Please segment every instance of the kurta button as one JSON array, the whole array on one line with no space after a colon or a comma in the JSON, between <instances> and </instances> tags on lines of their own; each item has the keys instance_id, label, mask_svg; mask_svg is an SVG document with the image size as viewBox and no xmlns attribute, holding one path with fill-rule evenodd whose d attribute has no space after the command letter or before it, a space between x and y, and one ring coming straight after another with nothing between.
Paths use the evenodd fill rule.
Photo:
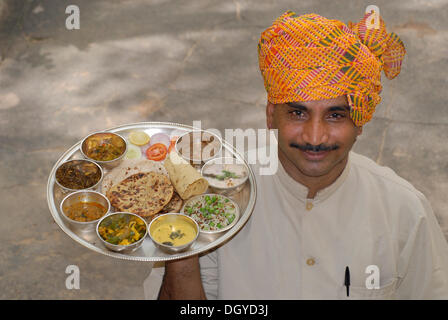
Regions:
<instances>
[{"instance_id":1,"label":"kurta button","mask_svg":"<svg viewBox=\"0 0 448 320\"><path fill-rule=\"evenodd\" d=\"M311 202L307 202L306 206L306 210L310 211L313 207L313 203Z\"/></svg>"},{"instance_id":2,"label":"kurta button","mask_svg":"<svg viewBox=\"0 0 448 320\"><path fill-rule=\"evenodd\" d=\"M310 258L306 260L306 264L309 266L313 266L315 264L315 260L312 258Z\"/></svg>"}]
</instances>

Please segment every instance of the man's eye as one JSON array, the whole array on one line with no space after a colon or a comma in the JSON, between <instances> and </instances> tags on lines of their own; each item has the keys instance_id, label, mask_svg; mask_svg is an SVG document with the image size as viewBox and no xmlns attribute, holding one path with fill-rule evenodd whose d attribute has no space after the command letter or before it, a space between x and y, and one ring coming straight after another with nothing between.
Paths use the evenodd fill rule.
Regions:
<instances>
[{"instance_id":1,"label":"man's eye","mask_svg":"<svg viewBox=\"0 0 448 320\"><path fill-rule=\"evenodd\" d=\"M304 115L304 113L302 111L298 110L292 110L294 111L290 111L290 115L291 114L298 117L303 117Z\"/></svg>"},{"instance_id":2,"label":"man's eye","mask_svg":"<svg viewBox=\"0 0 448 320\"><path fill-rule=\"evenodd\" d=\"M345 116L344 114L336 113L332 113L331 116L331 118L340 119L340 118L344 118Z\"/></svg>"}]
</instances>

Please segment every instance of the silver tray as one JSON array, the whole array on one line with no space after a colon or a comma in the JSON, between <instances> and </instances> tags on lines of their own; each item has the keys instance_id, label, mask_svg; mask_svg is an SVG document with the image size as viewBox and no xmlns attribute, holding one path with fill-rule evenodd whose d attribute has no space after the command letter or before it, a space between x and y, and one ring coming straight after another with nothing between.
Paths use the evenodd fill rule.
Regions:
<instances>
[{"instance_id":1,"label":"silver tray","mask_svg":"<svg viewBox=\"0 0 448 320\"><path fill-rule=\"evenodd\" d=\"M55 177L55 173L58 166L67 160L76 159L84 159L80 151L81 140L63 154L53 167L48 179L47 190L47 199L50 211L55 221L65 233L78 243L89 249L102 254L119 259L139 261L151 261L153 262L175 260L206 252L219 246L230 240L235 234L239 232L251 216L255 204L256 196L256 185L254 173L243 157L226 141L222 140L223 150L229 152L237 159L243 161L249 169L249 177L241 190L229 196L232 199L240 206L240 218L234 227L227 231L213 237L201 234L193 245L186 251L181 253L173 254L166 253L155 247L149 236L147 235L141 247L132 253L127 254L111 251L103 246L95 231L89 232L84 232L74 229L63 219L59 208L62 200L68 193L63 193L61 188L56 184ZM159 132L163 132L169 134L175 130L178 132L188 132L196 128L189 126L175 123L159 122L143 122L139 123L129 124L105 130L110 132L117 133L127 138L130 131L135 130L142 130L151 135ZM109 170L103 168L106 176ZM101 186L94 190L100 191Z\"/></svg>"}]
</instances>

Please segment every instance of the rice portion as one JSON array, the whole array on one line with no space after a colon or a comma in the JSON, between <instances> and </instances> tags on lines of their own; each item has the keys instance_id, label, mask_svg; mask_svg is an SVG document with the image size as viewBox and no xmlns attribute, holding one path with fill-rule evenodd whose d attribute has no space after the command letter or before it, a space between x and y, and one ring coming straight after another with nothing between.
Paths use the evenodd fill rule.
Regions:
<instances>
[{"instance_id":1,"label":"rice portion","mask_svg":"<svg viewBox=\"0 0 448 320\"><path fill-rule=\"evenodd\" d=\"M236 211L237 209L232 201L226 197L221 195L202 195L187 202L187 204L184 208L184 213L195 220L203 231L218 231L223 229L232 223L236 217Z\"/></svg>"}]
</instances>

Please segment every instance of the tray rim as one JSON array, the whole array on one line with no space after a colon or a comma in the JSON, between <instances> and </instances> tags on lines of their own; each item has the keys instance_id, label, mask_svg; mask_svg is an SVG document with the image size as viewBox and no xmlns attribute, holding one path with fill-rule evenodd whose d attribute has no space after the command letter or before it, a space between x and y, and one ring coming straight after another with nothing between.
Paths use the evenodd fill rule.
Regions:
<instances>
[{"instance_id":1,"label":"tray rim","mask_svg":"<svg viewBox=\"0 0 448 320\"><path fill-rule=\"evenodd\" d=\"M193 250L167 256L159 257L149 257L132 255L128 255L111 251L106 248L102 249L81 238L64 224L61 218L57 207L54 200L55 172L59 164L75 153L79 148L82 139L75 144L63 153L55 163L49 175L47 183L47 203L53 219L64 232L77 243L89 249L107 256L124 260L148 262L160 262L177 260L195 255L204 253L223 245L238 233L245 225L250 218L254 209L257 196L257 189L255 176L251 167L244 158L235 148L222 138L222 145L232 153L239 160L243 161L249 169L250 194L246 209L240 213L240 218L233 228L217 239L200 248ZM131 127L143 126L154 127L161 126L176 129L194 130L200 128L173 122L141 122L124 124L103 130L113 132L123 130L132 129Z\"/></svg>"}]
</instances>

